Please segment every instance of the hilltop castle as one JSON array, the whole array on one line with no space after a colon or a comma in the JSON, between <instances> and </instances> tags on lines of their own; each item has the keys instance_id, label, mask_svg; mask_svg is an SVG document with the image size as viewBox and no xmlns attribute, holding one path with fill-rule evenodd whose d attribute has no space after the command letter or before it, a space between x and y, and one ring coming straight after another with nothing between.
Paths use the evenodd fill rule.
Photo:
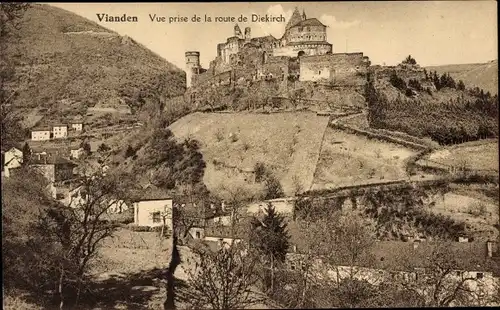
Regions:
<instances>
[{"instance_id":1,"label":"hilltop castle","mask_svg":"<svg viewBox=\"0 0 500 310\"><path fill-rule=\"evenodd\" d=\"M364 76L370 64L368 57L363 56L363 53L333 53L333 45L327 41L326 25L315 18L307 18L306 13L295 9L286 26L284 34L278 39L270 35L252 38L250 27L245 27L243 33L238 25L234 26L233 36L227 38L226 42L217 44L217 56L211 61L208 69L204 69L200 64L200 53L196 51L189 51L185 52L186 60L186 84L192 94L209 86L247 84L264 79L273 79L286 83L290 81L322 81L332 84L358 86L366 81Z\"/></svg>"}]
</instances>

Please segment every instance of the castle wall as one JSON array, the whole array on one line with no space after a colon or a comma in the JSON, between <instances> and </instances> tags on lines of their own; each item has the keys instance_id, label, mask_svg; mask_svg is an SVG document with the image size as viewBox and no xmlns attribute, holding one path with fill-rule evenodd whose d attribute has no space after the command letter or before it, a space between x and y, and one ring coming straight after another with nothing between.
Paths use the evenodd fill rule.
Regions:
<instances>
[{"instance_id":1,"label":"castle wall","mask_svg":"<svg viewBox=\"0 0 500 310\"><path fill-rule=\"evenodd\" d=\"M290 28L287 32L286 37L287 42L294 42L317 41L326 41L326 28L322 26L306 26L304 27L294 27Z\"/></svg>"},{"instance_id":2,"label":"castle wall","mask_svg":"<svg viewBox=\"0 0 500 310\"><path fill-rule=\"evenodd\" d=\"M334 83L340 85L361 85L365 83L367 70L367 64L364 62L362 53L341 53L337 54L333 54L310 56L304 56L300 57L300 81L318 81L322 80Z\"/></svg>"},{"instance_id":3,"label":"castle wall","mask_svg":"<svg viewBox=\"0 0 500 310\"><path fill-rule=\"evenodd\" d=\"M282 79L280 78L286 79L288 75L288 71L289 59L286 57L269 57L267 62L260 67L257 71L257 78L261 77L266 76L270 74L275 78Z\"/></svg>"},{"instance_id":4,"label":"castle wall","mask_svg":"<svg viewBox=\"0 0 500 310\"><path fill-rule=\"evenodd\" d=\"M320 44L305 43L299 44L289 45L273 49L273 55L278 56L297 57L299 52L303 51L307 55L323 55L332 52L332 45L328 43Z\"/></svg>"}]
</instances>

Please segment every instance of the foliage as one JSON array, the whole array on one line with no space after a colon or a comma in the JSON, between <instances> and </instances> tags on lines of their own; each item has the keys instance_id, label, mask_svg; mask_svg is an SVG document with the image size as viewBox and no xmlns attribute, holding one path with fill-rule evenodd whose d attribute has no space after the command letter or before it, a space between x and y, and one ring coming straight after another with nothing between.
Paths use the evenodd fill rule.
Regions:
<instances>
[{"instance_id":1,"label":"foliage","mask_svg":"<svg viewBox=\"0 0 500 310\"><path fill-rule=\"evenodd\" d=\"M16 78L15 73L15 68L18 64L18 60L10 55L7 55L7 51L12 48L12 44L17 38L17 31L22 24L22 20L26 11L31 5L26 3L0 3L0 55L2 55L2 60L0 64L0 101L1 143L2 149L7 149L14 145L15 141L19 140L23 138L23 132L21 122L21 117L14 108L13 104L19 94L19 90L18 85L12 86Z\"/></svg>"},{"instance_id":2,"label":"foliage","mask_svg":"<svg viewBox=\"0 0 500 310\"><path fill-rule=\"evenodd\" d=\"M84 151L87 155L91 153L91 148L90 144L86 141L82 141L80 145L81 149L82 147Z\"/></svg>"},{"instance_id":3,"label":"foliage","mask_svg":"<svg viewBox=\"0 0 500 310\"><path fill-rule=\"evenodd\" d=\"M393 86L401 91L405 92L407 88L407 84L406 83L403 79L398 76L396 72L393 72L390 77L390 80L389 80L392 86Z\"/></svg>"},{"instance_id":4,"label":"foliage","mask_svg":"<svg viewBox=\"0 0 500 310\"><path fill-rule=\"evenodd\" d=\"M98 152L106 152L110 150L111 148L107 145L105 143L101 143L98 148Z\"/></svg>"},{"instance_id":5,"label":"foliage","mask_svg":"<svg viewBox=\"0 0 500 310\"><path fill-rule=\"evenodd\" d=\"M396 131L401 131L420 138L427 137L443 145L453 144L485 138L492 138L497 136L498 121L497 117L498 107L498 97L489 95L476 89L469 90L468 98L462 94L446 102L434 102L433 100L398 98L391 100L372 86L367 86L368 119L370 127L386 129Z\"/></svg>"},{"instance_id":6,"label":"foliage","mask_svg":"<svg viewBox=\"0 0 500 310\"><path fill-rule=\"evenodd\" d=\"M132 157L136 155L136 150L130 145L129 144L125 152L125 158L127 158Z\"/></svg>"},{"instance_id":7,"label":"foliage","mask_svg":"<svg viewBox=\"0 0 500 310\"><path fill-rule=\"evenodd\" d=\"M450 249L448 244L441 244L435 248L424 263L425 267L419 272L417 277L411 281L406 281L401 284L405 290L415 295L420 297L423 302L423 307L473 306L475 301L473 290L472 291L470 284L477 284L478 280L466 271L460 271L458 261L456 257Z\"/></svg>"},{"instance_id":8,"label":"foliage","mask_svg":"<svg viewBox=\"0 0 500 310\"><path fill-rule=\"evenodd\" d=\"M402 61L403 64L416 65L417 63L415 59L410 55Z\"/></svg>"},{"instance_id":9,"label":"foliage","mask_svg":"<svg viewBox=\"0 0 500 310\"><path fill-rule=\"evenodd\" d=\"M256 280L255 273L255 261L250 255L246 255L246 250L242 243L233 243L220 246L215 252L209 249L196 249L195 253L198 257L194 271L188 270L189 278L188 282L189 288L188 299L190 304L197 309L240 309L256 303L257 301L252 290Z\"/></svg>"},{"instance_id":10,"label":"foliage","mask_svg":"<svg viewBox=\"0 0 500 310\"><path fill-rule=\"evenodd\" d=\"M273 175L269 175L265 180L265 186L263 198L265 200L278 198L283 196L284 194L282 187L278 179Z\"/></svg>"},{"instance_id":11,"label":"foliage","mask_svg":"<svg viewBox=\"0 0 500 310\"><path fill-rule=\"evenodd\" d=\"M264 215L262 219L254 216L251 221L250 247L257 252L256 253L264 265L271 265L273 272L276 265L285 261L285 257L289 247L289 241L290 237L286 229L287 225L282 215L276 213L275 209L271 202L266 207Z\"/></svg>"},{"instance_id":12,"label":"foliage","mask_svg":"<svg viewBox=\"0 0 500 310\"><path fill-rule=\"evenodd\" d=\"M40 294L45 290L53 287L57 280L53 270L59 256L58 248L50 243L45 243L45 233L36 229L39 224L39 219L47 210L56 207L46 190L47 182L42 175L26 167L21 167L17 172L9 178L2 181L2 246L3 284L6 289L17 288Z\"/></svg>"},{"instance_id":13,"label":"foliage","mask_svg":"<svg viewBox=\"0 0 500 310\"><path fill-rule=\"evenodd\" d=\"M405 236L405 231L409 229L415 230L426 236L431 236L439 240L455 240L464 233L465 226L463 222L457 222L449 217L439 214L434 214L426 211L423 202L428 194L421 188L412 188L408 187L399 189L391 192L377 191L369 191L363 196L365 206L364 213L376 221L376 230L377 238L390 240L395 238L399 240L404 240Z\"/></svg>"},{"instance_id":14,"label":"foliage","mask_svg":"<svg viewBox=\"0 0 500 310\"><path fill-rule=\"evenodd\" d=\"M58 283L58 291L61 309L69 301L77 303L83 285L91 263L104 239L109 238L118 226L103 220L105 215L113 204L116 197L120 196L119 181L111 175L104 176L100 173L94 173L79 179L79 196L70 202L71 208L63 207L51 209L43 216L39 229L46 234L48 242L57 244L60 248L60 258L57 265ZM66 294L69 287L71 291L76 292L76 296Z\"/></svg>"},{"instance_id":15,"label":"foliage","mask_svg":"<svg viewBox=\"0 0 500 310\"><path fill-rule=\"evenodd\" d=\"M143 173L152 168L152 175L151 180L153 185L157 186L164 189L173 189L178 186L183 185L191 185L201 183L206 165L203 159L198 141L190 139L187 139L180 143L176 141L175 137L170 130L159 125L153 132L145 148L143 157L136 160L135 167L138 173Z\"/></svg>"},{"instance_id":16,"label":"foliage","mask_svg":"<svg viewBox=\"0 0 500 310\"><path fill-rule=\"evenodd\" d=\"M257 162L254 167L255 178L255 182L262 182L265 178L267 174L267 171L265 166L264 163L260 162Z\"/></svg>"},{"instance_id":17,"label":"foliage","mask_svg":"<svg viewBox=\"0 0 500 310\"><path fill-rule=\"evenodd\" d=\"M23 158L23 164L26 165L29 161L30 160L32 151L28 143L26 141L22 148Z\"/></svg>"}]
</instances>

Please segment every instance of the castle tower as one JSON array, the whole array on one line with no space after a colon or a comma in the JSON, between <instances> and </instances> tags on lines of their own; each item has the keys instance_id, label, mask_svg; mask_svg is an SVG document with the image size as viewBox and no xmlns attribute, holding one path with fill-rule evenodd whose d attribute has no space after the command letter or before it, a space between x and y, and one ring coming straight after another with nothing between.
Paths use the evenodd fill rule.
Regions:
<instances>
[{"instance_id":1,"label":"castle tower","mask_svg":"<svg viewBox=\"0 0 500 310\"><path fill-rule=\"evenodd\" d=\"M234 27L234 36L239 37L237 38L242 38L242 33L240 28L237 23Z\"/></svg>"},{"instance_id":2,"label":"castle tower","mask_svg":"<svg viewBox=\"0 0 500 310\"><path fill-rule=\"evenodd\" d=\"M245 40L248 41L251 39L251 29L250 27L246 27L245 30Z\"/></svg>"},{"instance_id":3,"label":"castle tower","mask_svg":"<svg viewBox=\"0 0 500 310\"><path fill-rule=\"evenodd\" d=\"M185 51L186 67L186 88L189 88L191 85L193 76L199 74L200 66L200 59L199 61L200 53L197 51L187 51L186 53Z\"/></svg>"},{"instance_id":4,"label":"castle tower","mask_svg":"<svg viewBox=\"0 0 500 310\"><path fill-rule=\"evenodd\" d=\"M302 21L302 17L297 7L295 7L295 9L289 21L286 26L286 30L290 29L289 28Z\"/></svg>"}]
</instances>

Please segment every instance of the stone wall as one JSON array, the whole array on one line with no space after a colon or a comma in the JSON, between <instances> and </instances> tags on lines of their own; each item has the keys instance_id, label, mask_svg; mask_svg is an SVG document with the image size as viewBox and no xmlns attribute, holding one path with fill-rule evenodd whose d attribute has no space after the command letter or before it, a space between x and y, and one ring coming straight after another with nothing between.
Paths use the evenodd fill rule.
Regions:
<instances>
[{"instance_id":1,"label":"stone wall","mask_svg":"<svg viewBox=\"0 0 500 310\"><path fill-rule=\"evenodd\" d=\"M332 54L312 56L304 56L300 57L300 81L315 81L324 80L339 85L364 85L366 80L367 68L367 64L364 60L363 53L340 53L338 54Z\"/></svg>"}]
</instances>

